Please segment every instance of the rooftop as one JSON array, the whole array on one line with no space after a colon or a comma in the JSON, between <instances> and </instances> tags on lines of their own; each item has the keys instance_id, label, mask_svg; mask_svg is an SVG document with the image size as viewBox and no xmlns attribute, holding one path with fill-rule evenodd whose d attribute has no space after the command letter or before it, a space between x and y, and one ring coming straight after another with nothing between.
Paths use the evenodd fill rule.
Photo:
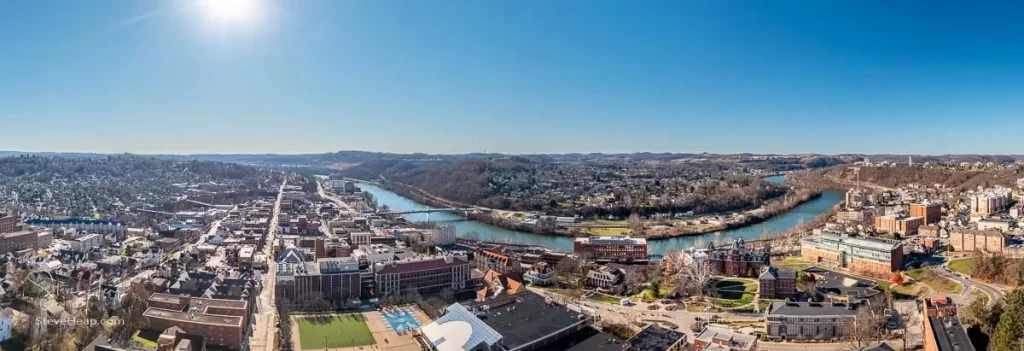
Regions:
<instances>
[{"instance_id":1,"label":"rooftop","mask_svg":"<svg viewBox=\"0 0 1024 351\"><path fill-rule=\"evenodd\" d=\"M861 304L851 303L825 302L773 302L768 309L768 315L816 316L855 316Z\"/></svg>"},{"instance_id":2,"label":"rooftop","mask_svg":"<svg viewBox=\"0 0 1024 351\"><path fill-rule=\"evenodd\" d=\"M716 344L715 340L727 340L732 348L747 349L752 349L756 341L756 336L734 332L729 326L718 324L709 324L706 328L694 336L694 339L709 343Z\"/></svg>"},{"instance_id":3,"label":"rooftop","mask_svg":"<svg viewBox=\"0 0 1024 351\"><path fill-rule=\"evenodd\" d=\"M974 351L975 349L968 336L965 328L956 316L948 316L944 317L928 317L928 321L934 334L939 351Z\"/></svg>"},{"instance_id":4,"label":"rooftop","mask_svg":"<svg viewBox=\"0 0 1024 351\"><path fill-rule=\"evenodd\" d=\"M840 233L828 231L824 231L820 235L808 237L805 241L838 241L851 246L874 250L884 250L888 251L895 250L903 245L900 241L894 240L871 237L866 237L854 236L847 233Z\"/></svg>"},{"instance_id":5,"label":"rooftop","mask_svg":"<svg viewBox=\"0 0 1024 351\"><path fill-rule=\"evenodd\" d=\"M681 341L685 344L685 339L686 335L681 332L676 331L651 324L646 327L626 342L633 349L647 351L668 351L672 346Z\"/></svg>"},{"instance_id":6,"label":"rooftop","mask_svg":"<svg viewBox=\"0 0 1024 351\"><path fill-rule=\"evenodd\" d=\"M646 244L646 239L642 238L619 237L607 236L593 236L589 237L576 239L577 242L599 245L624 245L628 244L633 245L637 245Z\"/></svg>"},{"instance_id":7,"label":"rooftop","mask_svg":"<svg viewBox=\"0 0 1024 351\"><path fill-rule=\"evenodd\" d=\"M498 307L477 313L477 315L482 321L502 335L507 349L515 349L544 339L551 335L564 329L586 321L579 318L580 314L560 305L548 301L543 297L531 292L527 292L515 296L516 303Z\"/></svg>"},{"instance_id":8,"label":"rooftop","mask_svg":"<svg viewBox=\"0 0 1024 351\"><path fill-rule=\"evenodd\" d=\"M501 343L502 337L499 333L483 322L461 304L456 303L449 306L446 313L433 322L420 328L420 330L429 342L439 351L460 351L472 349L482 343L489 345L495 345Z\"/></svg>"}]
</instances>

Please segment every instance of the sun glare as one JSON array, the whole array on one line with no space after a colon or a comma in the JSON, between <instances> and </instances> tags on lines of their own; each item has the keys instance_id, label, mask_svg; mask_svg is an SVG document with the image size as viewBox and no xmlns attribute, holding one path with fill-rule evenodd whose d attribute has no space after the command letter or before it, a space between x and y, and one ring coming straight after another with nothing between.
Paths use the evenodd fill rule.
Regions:
<instances>
[{"instance_id":1,"label":"sun glare","mask_svg":"<svg viewBox=\"0 0 1024 351\"><path fill-rule=\"evenodd\" d=\"M210 18L214 21L221 24L242 24L254 21L259 14L260 7L257 0L203 0L200 5Z\"/></svg>"}]
</instances>

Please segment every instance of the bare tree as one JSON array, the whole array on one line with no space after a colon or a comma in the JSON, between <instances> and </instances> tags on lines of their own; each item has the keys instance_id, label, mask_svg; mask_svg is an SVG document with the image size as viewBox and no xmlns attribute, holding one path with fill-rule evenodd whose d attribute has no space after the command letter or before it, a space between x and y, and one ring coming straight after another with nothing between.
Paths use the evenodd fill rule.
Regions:
<instances>
[{"instance_id":1,"label":"bare tree","mask_svg":"<svg viewBox=\"0 0 1024 351\"><path fill-rule=\"evenodd\" d=\"M909 343L910 339L910 330L918 324L918 319L915 313L911 312L912 313L900 313L900 324L898 328L901 332L900 338L903 343L903 350L908 350Z\"/></svg>"},{"instance_id":2,"label":"bare tree","mask_svg":"<svg viewBox=\"0 0 1024 351\"><path fill-rule=\"evenodd\" d=\"M644 230L644 226L642 221L638 213L634 212L627 218L628 225L631 230L633 235L641 235Z\"/></svg>"},{"instance_id":3,"label":"bare tree","mask_svg":"<svg viewBox=\"0 0 1024 351\"><path fill-rule=\"evenodd\" d=\"M884 322L880 313L875 313L872 308L862 307L858 309L853 321L846 323L843 327L843 334L850 344L851 348L856 349L860 349L876 342L882 337L884 325Z\"/></svg>"},{"instance_id":4,"label":"bare tree","mask_svg":"<svg viewBox=\"0 0 1024 351\"><path fill-rule=\"evenodd\" d=\"M703 297L705 288L708 286L717 272L714 266L708 263L705 258L694 257L694 254L682 251L675 251L669 262L674 266L670 271L677 272L679 279L678 284L683 287L695 290L699 297Z\"/></svg>"}]
</instances>

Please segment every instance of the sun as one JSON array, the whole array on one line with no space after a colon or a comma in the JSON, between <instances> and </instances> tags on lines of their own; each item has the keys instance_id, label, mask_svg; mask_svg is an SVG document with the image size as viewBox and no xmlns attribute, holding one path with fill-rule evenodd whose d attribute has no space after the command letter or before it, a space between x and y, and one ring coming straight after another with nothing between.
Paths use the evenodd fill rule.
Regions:
<instances>
[{"instance_id":1,"label":"sun","mask_svg":"<svg viewBox=\"0 0 1024 351\"><path fill-rule=\"evenodd\" d=\"M254 21L259 16L260 5L257 0L203 0L199 3L203 10L213 21L223 24L242 24Z\"/></svg>"}]
</instances>

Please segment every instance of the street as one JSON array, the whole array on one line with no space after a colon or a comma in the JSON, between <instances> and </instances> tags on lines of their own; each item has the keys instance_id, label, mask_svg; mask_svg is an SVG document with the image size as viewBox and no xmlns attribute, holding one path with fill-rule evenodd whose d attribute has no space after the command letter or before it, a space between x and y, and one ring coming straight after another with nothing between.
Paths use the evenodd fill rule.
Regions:
<instances>
[{"instance_id":1,"label":"street","mask_svg":"<svg viewBox=\"0 0 1024 351\"><path fill-rule=\"evenodd\" d=\"M257 299L255 318L249 345L249 350L273 351L274 347L274 332L276 328L274 321L276 312L273 298L276 280L276 259L273 255L273 250L278 224L278 220L285 182L281 185L271 216L266 240L263 251L267 256L267 272L264 276L263 287Z\"/></svg>"},{"instance_id":2,"label":"street","mask_svg":"<svg viewBox=\"0 0 1024 351\"><path fill-rule=\"evenodd\" d=\"M989 306L993 305L997 302L1001 302L1004 298L1004 291L987 284L973 280L965 278L951 271L944 265L940 267L933 267L933 270L939 275L951 279L964 285L965 288L964 293L966 294L970 287L977 288L989 296Z\"/></svg>"}]
</instances>

